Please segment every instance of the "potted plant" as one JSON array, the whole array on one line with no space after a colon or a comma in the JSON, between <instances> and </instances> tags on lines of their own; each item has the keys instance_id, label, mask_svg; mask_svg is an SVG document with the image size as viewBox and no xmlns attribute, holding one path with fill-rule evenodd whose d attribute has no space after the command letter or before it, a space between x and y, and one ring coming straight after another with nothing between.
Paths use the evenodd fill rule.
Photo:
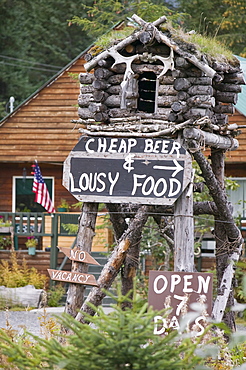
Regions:
<instances>
[{"instance_id":1,"label":"potted plant","mask_svg":"<svg viewBox=\"0 0 246 370\"><path fill-rule=\"evenodd\" d=\"M60 204L57 209L58 212L66 212L68 211L70 207L68 203L65 199L61 198L61 200Z\"/></svg>"},{"instance_id":2,"label":"potted plant","mask_svg":"<svg viewBox=\"0 0 246 370\"><path fill-rule=\"evenodd\" d=\"M26 240L25 244L28 249L28 254L31 255L35 255L36 253L36 247L38 243L37 239L34 238L34 236L30 236L28 237L27 238L27 242Z\"/></svg>"}]
</instances>

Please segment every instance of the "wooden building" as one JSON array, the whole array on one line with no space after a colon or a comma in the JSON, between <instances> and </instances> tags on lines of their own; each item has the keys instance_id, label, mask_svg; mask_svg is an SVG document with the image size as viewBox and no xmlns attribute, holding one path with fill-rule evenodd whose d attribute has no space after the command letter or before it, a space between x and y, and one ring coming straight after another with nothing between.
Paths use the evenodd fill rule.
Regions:
<instances>
[{"instance_id":1,"label":"wooden building","mask_svg":"<svg viewBox=\"0 0 246 370\"><path fill-rule=\"evenodd\" d=\"M91 58L90 50L86 50L0 122L0 167L1 171L0 182L0 212L14 212L29 209L33 212L43 210L39 205L33 202L31 166L36 159L50 191L56 210L62 197L71 204L75 203L75 199L62 185L63 162L77 142L80 135L76 119L86 129L97 131L102 129L109 130L111 124L126 132L130 123L132 130L139 131L139 121L134 129L133 124L136 114L141 121L142 130L146 132L153 130L159 131L168 127L173 122L178 125L184 121L193 118L199 119L205 115L212 119L213 125L208 131L218 130L218 126L225 132L228 126L228 114L233 114L230 118L230 123L245 124L245 114L233 109L240 88L241 76L237 77L236 90L230 92L230 85L235 83L234 77L240 72L239 63L235 60L233 65L219 64L215 61L208 63L200 62L196 56L196 51L187 51L180 45L173 47L172 37L161 40L148 29L136 37L121 41L106 55L107 51ZM246 177L245 168L246 133L237 137L240 144L238 149L227 152L226 174L237 177ZM84 67L86 54L87 60L87 70L94 69L92 73L87 73ZM144 119L151 123L151 129ZM232 137L232 146L236 143ZM149 86L145 88L146 80ZM149 42L152 36L153 42Z\"/></svg>"}]
</instances>

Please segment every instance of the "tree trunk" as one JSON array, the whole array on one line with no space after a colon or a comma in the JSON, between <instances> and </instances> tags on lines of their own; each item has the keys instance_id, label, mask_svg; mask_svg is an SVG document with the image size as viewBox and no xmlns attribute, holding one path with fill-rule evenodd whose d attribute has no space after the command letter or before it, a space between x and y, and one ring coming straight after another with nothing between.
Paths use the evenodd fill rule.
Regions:
<instances>
[{"instance_id":1,"label":"tree trunk","mask_svg":"<svg viewBox=\"0 0 246 370\"><path fill-rule=\"evenodd\" d=\"M82 212L80 217L78 234L77 235L77 248L82 251L91 252L92 243L95 232L95 227L98 207L98 203L84 203L83 205ZM84 297L85 286L80 284L72 284L72 282L69 286L65 308L65 312L69 314L74 317L76 316L78 311L82 305ZM88 264L75 261L72 261L71 271L74 272L88 273Z\"/></svg>"},{"instance_id":2,"label":"tree trunk","mask_svg":"<svg viewBox=\"0 0 246 370\"><path fill-rule=\"evenodd\" d=\"M219 214L216 217L214 231L216 243L216 261L217 283L217 293L219 297L225 293L221 288L221 284L223 281L224 272L228 265L228 251L223 248L227 240L226 231L226 224L221 221ZM211 161L213 171L224 192L224 152L221 150L211 150ZM231 286L231 282L226 282L230 292L228 298L225 311L223 316L223 320L230 329L234 331L236 330L235 319L235 313L229 309L234 305L234 300L233 287Z\"/></svg>"},{"instance_id":3,"label":"tree trunk","mask_svg":"<svg viewBox=\"0 0 246 370\"><path fill-rule=\"evenodd\" d=\"M98 280L98 287L94 287L91 291L89 295L83 305L81 309L82 312L78 313L76 317L76 320L83 322L83 311L91 315L95 314L94 310L88 305L89 302L96 306L101 305L102 300L107 294L102 290L108 290L118 273L125 259L128 250L132 246L139 242L141 237L142 229L145 224L147 220L149 211L151 210L151 206L141 206L138 211L135 217L131 220L127 229L122 236L119 241L107 263L104 267L102 272Z\"/></svg>"}]
</instances>

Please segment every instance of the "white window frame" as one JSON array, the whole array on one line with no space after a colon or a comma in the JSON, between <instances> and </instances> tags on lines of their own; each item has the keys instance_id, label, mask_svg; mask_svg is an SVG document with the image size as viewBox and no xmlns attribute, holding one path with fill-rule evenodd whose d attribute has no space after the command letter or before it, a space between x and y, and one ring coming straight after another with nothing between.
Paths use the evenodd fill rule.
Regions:
<instances>
[{"instance_id":1,"label":"white window frame","mask_svg":"<svg viewBox=\"0 0 246 370\"><path fill-rule=\"evenodd\" d=\"M236 217L241 216L241 218L246 218L246 207L246 203L243 204L238 206L236 210L233 204L233 217ZM245 183L245 190L244 199L240 199L238 200L246 201L246 177L226 177L229 179L237 182L240 181L244 181ZM238 189L230 191L233 193L235 193L239 190ZM230 201L229 194L228 196L228 200ZM227 193L228 195L228 191L227 189ZM239 210L242 209L242 211ZM243 209L244 207L245 209Z\"/></svg>"},{"instance_id":2,"label":"white window frame","mask_svg":"<svg viewBox=\"0 0 246 370\"><path fill-rule=\"evenodd\" d=\"M12 212L15 213L16 207L16 196L15 198L16 190L16 179L23 179L23 176L13 176L12 179ZM52 180L52 192L51 196L53 201L53 204L55 204L55 196L54 198L55 192L55 177L53 176L45 176L43 177L44 181L47 179ZM27 176L24 178L28 179L32 179L33 181L33 176Z\"/></svg>"}]
</instances>

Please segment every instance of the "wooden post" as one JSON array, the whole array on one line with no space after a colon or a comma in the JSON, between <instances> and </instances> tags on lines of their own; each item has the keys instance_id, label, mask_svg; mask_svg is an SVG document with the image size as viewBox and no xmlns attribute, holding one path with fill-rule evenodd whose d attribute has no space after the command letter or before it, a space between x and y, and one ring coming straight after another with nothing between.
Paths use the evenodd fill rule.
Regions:
<instances>
[{"instance_id":1,"label":"wooden post","mask_svg":"<svg viewBox=\"0 0 246 370\"><path fill-rule=\"evenodd\" d=\"M191 183L184 191L174 204L174 271L194 272L194 232L193 209L193 191L190 191Z\"/></svg>"},{"instance_id":2,"label":"wooden post","mask_svg":"<svg viewBox=\"0 0 246 370\"><path fill-rule=\"evenodd\" d=\"M92 243L95 232L95 227L98 207L98 203L84 203L83 205L82 212L80 217L79 228L77 238L77 248L82 251L91 252ZM75 284L71 283L69 286L65 308L65 312L69 314L74 317L76 316L78 311L82 305L84 296L85 285ZM73 272L88 273L88 264L75 261L73 260L71 270Z\"/></svg>"}]
</instances>

